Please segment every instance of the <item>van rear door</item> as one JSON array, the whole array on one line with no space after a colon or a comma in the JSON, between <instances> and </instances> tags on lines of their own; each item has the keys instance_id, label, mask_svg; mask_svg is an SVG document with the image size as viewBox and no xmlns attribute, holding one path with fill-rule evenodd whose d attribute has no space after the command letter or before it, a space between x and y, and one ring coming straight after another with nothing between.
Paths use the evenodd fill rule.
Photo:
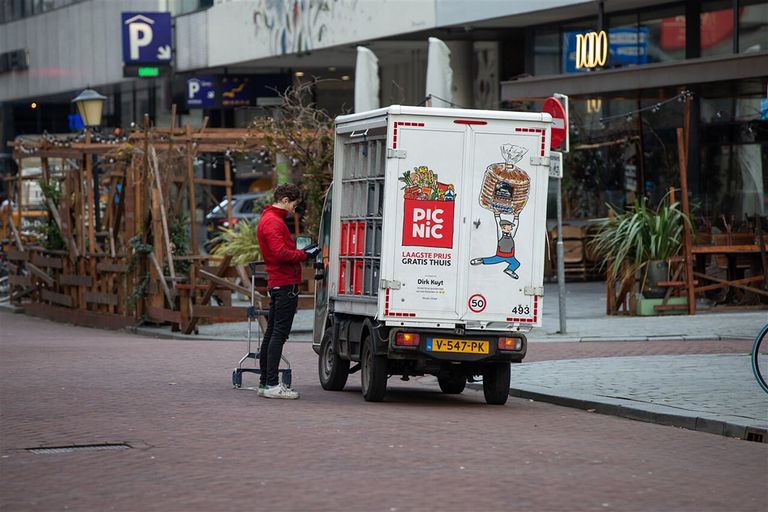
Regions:
<instances>
[{"instance_id":1,"label":"van rear door","mask_svg":"<svg viewBox=\"0 0 768 512\"><path fill-rule=\"evenodd\" d=\"M460 201L462 194L467 194L462 185L462 172L467 154L466 131L464 126L453 123L451 118L392 116L387 145L394 151L387 161L384 248L390 254L383 263L382 276L386 284L379 296L379 319L455 323L459 317L458 291L460 280L459 272L464 250L460 226Z\"/></svg>"},{"instance_id":2,"label":"van rear door","mask_svg":"<svg viewBox=\"0 0 768 512\"><path fill-rule=\"evenodd\" d=\"M543 279L544 243L548 173L545 163L549 153L547 124L493 120L484 125L471 127L471 134L471 206L467 240L466 297L461 303L461 317L469 325L474 322L500 322L540 327L542 306L539 294Z\"/></svg>"}]
</instances>

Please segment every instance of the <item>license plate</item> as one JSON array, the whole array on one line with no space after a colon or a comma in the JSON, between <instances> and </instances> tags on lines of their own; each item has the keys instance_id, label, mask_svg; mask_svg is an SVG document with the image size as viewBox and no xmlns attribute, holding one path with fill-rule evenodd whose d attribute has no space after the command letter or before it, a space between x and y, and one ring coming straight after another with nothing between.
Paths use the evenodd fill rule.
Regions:
<instances>
[{"instance_id":1,"label":"license plate","mask_svg":"<svg viewBox=\"0 0 768 512\"><path fill-rule=\"evenodd\" d=\"M489 342L480 340L463 340L439 338L427 338L426 350L432 352L462 353L475 354L489 354Z\"/></svg>"}]
</instances>

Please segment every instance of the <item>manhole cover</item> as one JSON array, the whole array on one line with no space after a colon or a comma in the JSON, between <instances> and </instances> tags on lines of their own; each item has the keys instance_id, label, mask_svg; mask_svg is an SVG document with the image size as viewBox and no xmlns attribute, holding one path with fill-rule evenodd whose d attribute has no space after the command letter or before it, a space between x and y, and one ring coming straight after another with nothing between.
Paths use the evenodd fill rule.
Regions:
<instances>
[{"instance_id":1,"label":"manhole cover","mask_svg":"<svg viewBox=\"0 0 768 512\"><path fill-rule=\"evenodd\" d=\"M35 454L53 454L68 453L84 451L120 450L131 449L130 445L123 443L107 443L103 444L73 445L68 446L31 448L27 448L26 450Z\"/></svg>"}]
</instances>

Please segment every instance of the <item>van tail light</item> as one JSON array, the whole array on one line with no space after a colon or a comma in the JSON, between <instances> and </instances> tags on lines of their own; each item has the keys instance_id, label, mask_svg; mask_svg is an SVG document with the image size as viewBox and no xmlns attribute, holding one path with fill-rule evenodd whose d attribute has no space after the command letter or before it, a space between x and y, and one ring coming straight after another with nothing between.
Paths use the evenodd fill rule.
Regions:
<instances>
[{"instance_id":1,"label":"van tail light","mask_svg":"<svg viewBox=\"0 0 768 512\"><path fill-rule=\"evenodd\" d=\"M223 227L226 228L230 228L236 225L239 219L238 218L234 218L230 219L223 218L218 220L219 224Z\"/></svg>"},{"instance_id":2,"label":"van tail light","mask_svg":"<svg viewBox=\"0 0 768 512\"><path fill-rule=\"evenodd\" d=\"M420 338L419 334L413 333L397 333L395 340L395 345L400 346L418 346L420 342Z\"/></svg>"},{"instance_id":3,"label":"van tail light","mask_svg":"<svg viewBox=\"0 0 768 512\"><path fill-rule=\"evenodd\" d=\"M522 341L520 338L512 337L500 337L498 340L498 349L504 351L517 351L521 350L522 346Z\"/></svg>"}]
</instances>

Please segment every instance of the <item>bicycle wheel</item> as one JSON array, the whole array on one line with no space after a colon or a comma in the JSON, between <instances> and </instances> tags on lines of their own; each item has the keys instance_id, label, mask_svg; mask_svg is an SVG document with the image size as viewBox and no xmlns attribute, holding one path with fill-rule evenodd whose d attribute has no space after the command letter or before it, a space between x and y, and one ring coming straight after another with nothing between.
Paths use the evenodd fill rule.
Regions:
<instances>
[{"instance_id":1,"label":"bicycle wheel","mask_svg":"<svg viewBox=\"0 0 768 512\"><path fill-rule=\"evenodd\" d=\"M761 388L768 394L768 384L765 377L768 377L768 342L765 341L768 336L768 324L766 324L757 335L752 350L751 359L753 372Z\"/></svg>"}]
</instances>

